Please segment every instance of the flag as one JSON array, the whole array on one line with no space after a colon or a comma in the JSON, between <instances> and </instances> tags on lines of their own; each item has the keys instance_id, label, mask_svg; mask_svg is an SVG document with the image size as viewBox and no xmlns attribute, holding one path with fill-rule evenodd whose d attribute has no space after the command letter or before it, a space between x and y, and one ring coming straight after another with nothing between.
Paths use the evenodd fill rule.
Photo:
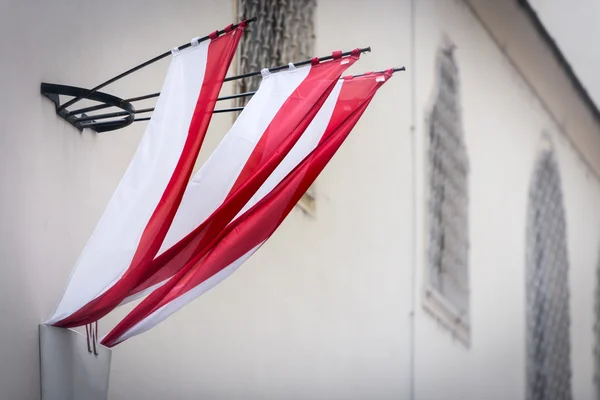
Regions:
<instances>
[{"instance_id":1,"label":"flag","mask_svg":"<svg viewBox=\"0 0 600 400\"><path fill-rule=\"evenodd\" d=\"M243 21L236 29L231 24L220 37L215 31L207 41L193 40L191 46L184 50L174 50L170 65L152 117L134 156L76 264L62 298L47 324L64 327L80 326L96 321L110 311L110 307L98 308L97 304L108 296L119 296L115 286L123 276L139 269L154 258L161 245L179 205L205 135L219 92L245 26ZM118 288L126 295L129 289Z\"/></svg>"},{"instance_id":2,"label":"flag","mask_svg":"<svg viewBox=\"0 0 600 400\"><path fill-rule=\"evenodd\" d=\"M346 68L358 58L360 51L356 50L351 58L320 64L316 58L304 79L301 80L298 86L284 102L278 114L287 115L287 119L275 118L266 128L263 135L250 155L256 163L265 154L255 150L269 151L278 138L284 133L289 133L291 129L302 131L302 124L307 124L302 116L310 118L310 113L314 116L336 80ZM133 267L129 268L107 291L85 306L79 313L90 316L101 316L105 315L121 303L131 290L142 281L149 273L148 268L152 266L152 258L146 257ZM217 177L217 182L223 179L225 171L228 167L227 162L237 163L239 155L231 151L236 149L230 147L225 149L225 155L229 155L220 164L221 169L212 169L212 178ZM209 197L217 191L213 180L212 185L204 186L196 200L201 201L205 196ZM195 210L200 208L197 202L188 202L189 207L184 207L184 212L179 213L187 220L191 219L187 213L193 214ZM246 147L253 131L248 131L248 125L242 125L241 130ZM243 173L251 174L252 169L244 165ZM282 89L279 85L269 95L276 97L277 90ZM272 157L270 162L276 162L276 158ZM263 137L269 139L265 145ZM269 169L262 169L268 175ZM257 113L261 113L260 109L256 109ZM211 159L215 158L213 153ZM164 235L159 238L164 239ZM156 254L155 250L152 255Z\"/></svg>"},{"instance_id":3,"label":"flag","mask_svg":"<svg viewBox=\"0 0 600 400\"><path fill-rule=\"evenodd\" d=\"M276 73L263 72L264 77L257 92L219 145L189 184L179 209L162 247L162 254L144 269L144 275L132 290L126 302L150 292L179 270L189 259L189 255L209 242L229 223L256 192L302 136L308 125L324 106L331 115L335 102L326 102L341 74L359 58L360 52L357 48L350 57L341 58L341 52L334 52L334 60L298 68L291 66L289 70Z\"/></svg>"},{"instance_id":4,"label":"flag","mask_svg":"<svg viewBox=\"0 0 600 400\"><path fill-rule=\"evenodd\" d=\"M261 246L274 232L334 155L364 112L378 89L393 74L390 69L384 73L370 74L352 79L345 79L339 83L340 92L330 94L337 97L333 112L325 122L325 130L317 127L324 122L317 116L313 122L314 130L307 129L307 133L315 135L297 144L288 156L288 162L281 163L278 168L283 172L289 171L282 180L274 173L264 184L247 207L246 211L219 233L209 246L210 250L198 253L162 286L156 289L122 320L102 341L103 345L111 347L152 328L182 307L220 282L232 273ZM299 165L294 163L299 159Z\"/></svg>"}]
</instances>

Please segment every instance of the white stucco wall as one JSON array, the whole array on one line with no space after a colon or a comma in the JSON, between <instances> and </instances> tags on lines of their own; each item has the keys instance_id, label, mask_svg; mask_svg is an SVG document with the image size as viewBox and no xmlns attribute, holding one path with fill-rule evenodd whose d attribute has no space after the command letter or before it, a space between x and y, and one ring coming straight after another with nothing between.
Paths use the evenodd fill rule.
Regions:
<instances>
[{"instance_id":1,"label":"white stucco wall","mask_svg":"<svg viewBox=\"0 0 600 400\"><path fill-rule=\"evenodd\" d=\"M406 224L411 215L410 194L404 182L409 182L411 168L409 138L409 81L407 75L399 74L382 89L353 133L317 182L317 217L313 218L296 209L267 244L232 277L154 330L115 349L111 391L116 395L131 390L140 398L155 398L156 393L173 398L189 398L194 394L223 399L335 399L394 398L408 393L408 319L411 234ZM363 1L345 3L343 20L330 21L341 9L338 1L320 1L317 19L317 53L324 56L336 48L345 50L372 45L373 53L365 54L353 69L354 73L388 68L408 61L409 24L397 28L398 41L389 41L387 31L377 27L394 25L399 18L408 18L410 2L401 2L375 6L365 18ZM116 368L128 369L150 364L158 369L149 375L145 366L139 375L117 374ZM167 374L169 385L155 378L156 374ZM168 350L155 352L151 348L163 349L168 342ZM181 387L181 392L172 394L173 387Z\"/></svg>"},{"instance_id":2,"label":"white stucco wall","mask_svg":"<svg viewBox=\"0 0 600 400\"><path fill-rule=\"evenodd\" d=\"M424 139L425 117L433 90L434 58L442 35L447 34L457 46L456 54L460 75L465 140L470 160L470 235L471 343L468 349L452 338L450 333L421 308L417 309L416 399L521 399L525 397L526 380L525 273L526 219L529 185L544 130L549 133L556 149L562 181L567 220L568 246L570 261L572 368L573 399L593 399L593 292L597 284L595 272L600 241L600 188L597 180L540 102L532 89L483 27L473 11L461 2L417 2L416 92L418 116L417 120L419 165L417 215L423 215L426 209L423 186L426 182L423 165L427 147ZM425 225L419 225L421 243L418 248L419 289L422 286L426 246ZM539 80L544 79L544 70L539 68Z\"/></svg>"},{"instance_id":3,"label":"white stucco wall","mask_svg":"<svg viewBox=\"0 0 600 400\"><path fill-rule=\"evenodd\" d=\"M0 336L0 399L39 399L39 362L37 325L47 318L59 299L73 265L133 154L144 128L141 124L113 134L94 135L87 130L81 134L56 116L52 103L40 95L39 86L42 81L90 87L168 49L186 42L193 37L225 26L233 20L233 5L219 1L178 1L176 7L165 1L22 1L2 0L0 6L0 85L4 94L0 102L0 186L2 190L0 213L1 262L0 295L0 311L4 318ZM122 352L114 357L114 371L128 371L124 382L115 377L111 389L115 398L126 398L128 393L136 393L137 375L146 374L148 380L158 382L157 375L183 354L190 354L188 345L173 353L151 348L151 341L140 356L131 358L131 353ZM168 61L163 61L109 88L124 97L146 94L160 89ZM218 134L226 131L231 117L221 115L214 118L215 125L208 141L209 145L216 143ZM151 385L145 388L141 384L137 390L149 398L156 388ZM142 355L165 354L160 361ZM170 385L164 379L161 386ZM195 376L190 372L183 376Z\"/></svg>"},{"instance_id":4,"label":"white stucco wall","mask_svg":"<svg viewBox=\"0 0 600 400\"><path fill-rule=\"evenodd\" d=\"M317 181L317 215L313 218L296 209L269 242L232 277L151 331L114 348L109 398L314 399L385 399L390 398L443 399L520 399L525 391L525 220L529 183L542 130L551 133L557 150L566 203L571 273L572 346L574 399L592 399L593 294L600 236L600 186L532 90L483 27L471 9L457 1L415 1L415 59L411 61L411 1L319 0L317 19L317 51L320 56L337 49L373 46L351 70L356 73L406 64L410 72L398 74L383 87L347 142ZM5 0L0 3L0 35L11 40L0 41L0 86L6 94L0 98L0 184L2 188L0 242L0 309L5 322L0 330L0 399L39 399L37 325L49 315L59 298L74 263L128 163L143 132L142 124L108 134L79 133L56 116L52 104L38 93L40 81L91 86L154 55L235 20L232 1L179 1L174 5L157 0L28 2ZM444 32L457 44L465 136L470 159L471 305L471 348L461 345L421 307L422 274L425 260L424 191L424 123L433 90L434 58ZM166 65L165 61L109 88L124 98L159 90ZM216 114L201 155L202 161L226 131L232 117ZM100 322L101 332L107 332L131 307L120 309ZM409 312L416 303L414 332Z\"/></svg>"}]
</instances>

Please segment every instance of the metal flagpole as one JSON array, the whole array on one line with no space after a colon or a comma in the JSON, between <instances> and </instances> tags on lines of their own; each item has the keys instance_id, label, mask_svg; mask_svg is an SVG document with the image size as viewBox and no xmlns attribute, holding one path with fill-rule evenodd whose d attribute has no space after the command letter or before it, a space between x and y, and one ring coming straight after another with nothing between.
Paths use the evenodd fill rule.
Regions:
<instances>
[{"instance_id":1,"label":"metal flagpole","mask_svg":"<svg viewBox=\"0 0 600 400\"><path fill-rule=\"evenodd\" d=\"M122 111L110 113L101 114L82 117L74 120L79 123L128 115L127 112ZM217 99L219 101L251 96L257 93L253 91L221 97ZM252 72L227 78L223 81L232 81L260 75L261 71ZM69 114L72 115L106 108L111 106L104 104L74 111ZM132 102L144 100L160 96L160 92L150 94L124 100L126 102ZM244 107L232 107L234 108L215 109L212 113L220 113L241 111ZM270 72L277 72L289 68L289 64L268 68ZM82 124L83 127L93 127L111 123L112 121L107 122L92 122L88 124ZM311 59L298 62L292 64L297 67L310 64L313 60ZM155 108L147 108L134 111L135 114L152 112ZM333 59L332 55L318 58L319 62ZM136 118L134 122L148 121L150 117ZM362 53L371 51L370 47L358 49ZM352 54L352 51L342 53L342 57L346 57ZM400 68L395 68L394 71L402 71L406 69L402 67ZM362 76L365 74L361 74L354 77Z\"/></svg>"},{"instance_id":2,"label":"metal flagpole","mask_svg":"<svg viewBox=\"0 0 600 400\"><path fill-rule=\"evenodd\" d=\"M68 113L69 116L82 114L88 112L95 111L111 107L111 105L105 104L74 110ZM226 78L225 77L224 82L232 81L260 75L261 71L256 71L248 73ZM157 97L161 94L157 92L146 95L123 100L130 103ZM246 92L244 93L231 95L218 98L217 101L251 96L256 92ZM270 72L277 72L289 67L289 65L284 65L280 66L268 68ZM312 62L312 59L294 63L296 67L307 65ZM330 56L320 57L318 61L327 61L333 58L330 54ZM360 49L360 53L370 52L372 48L369 47ZM351 55L351 51L342 53L342 57ZM119 115L113 115L113 117L124 115L124 114L119 113ZM102 114L97 117L103 116L109 114ZM83 122L83 120L76 119L79 122ZM107 116L101 118L111 118Z\"/></svg>"},{"instance_id":3,"label":"metal flagpole","mask_svg":"<svg viewBox=\"0 0 600 400\"><path fill-rule=\"evenodd\" d=\"M234 108L215 109L212 113L218 113L233 112L242 111L245 107L232 107ZM219 98L219 100L223 100L232 99L240 97L251 96L257 92L247 92L240 94L236 95L226 96L222 98ZM147 121L151 119L150 117L145 117L143 118L136 118L133 122L138 122ZM394 72L405 71L405 67L400 67L392 69ZM135 113L148 112L154 109L141 109ZM366 75L365 73L361 74L353 75L353 77L360 77ZM382 73L386 71L377 71L376 73Z\"/></svg>"}]
</instances>

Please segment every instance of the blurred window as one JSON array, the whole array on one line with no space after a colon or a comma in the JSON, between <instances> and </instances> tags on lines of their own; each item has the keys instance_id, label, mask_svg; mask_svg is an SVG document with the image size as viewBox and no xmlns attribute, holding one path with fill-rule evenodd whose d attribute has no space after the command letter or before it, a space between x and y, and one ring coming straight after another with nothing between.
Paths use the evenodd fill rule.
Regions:
<instances>
[{"instance_id":1,"label":"blurred window","mask_svg":"<svg viewBox=\"0 0 600 400\"><path fill-rule=\"evenodd\" d=\"M571 400L570 328L568 274L569 267L566 237L566 226L562 192L558 166L553 152L551 148L544 149L538 157L530 186L527 231L526 295L527 303L527 400Z\"/></svg>"},{"instance_id":2,"label":"blurred window","mask_svg":"<svg viewBox=\"0 0 600 400\"><path fill-rule=\"evenodd\" d=\"M468 343L469 339L469 231L468 185L469 162L464 140L461 111L459 72L452 44L448 38L437 53L436 68L436 92L428 123L428 243L425 308L431 311L461 339Z\"/></svg>"}]
</instances>

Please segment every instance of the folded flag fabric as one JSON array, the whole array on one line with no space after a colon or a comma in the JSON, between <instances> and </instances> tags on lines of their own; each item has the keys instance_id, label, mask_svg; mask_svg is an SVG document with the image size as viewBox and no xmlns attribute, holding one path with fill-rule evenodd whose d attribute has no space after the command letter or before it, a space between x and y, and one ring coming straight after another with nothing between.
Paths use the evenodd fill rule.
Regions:
<instances>
[{"instance_id":1,"label":"folded flag fabric","mask_svg":"<svg viewBox=\"0 0 600 400\"><path fill-rule=\"evenodd\" d=\"M333 92L340 93L336 85L342 73L358 59L360 52L357 48L348 58L341 58L341 52L334 52L334 60L299 68L291 66L289 70L272 74L265 71L261 86L228 133L188 186L179 209L161 249L161 253L144 271L144 275L125 301L129 301L150 292L163 283L185 265L190 258L214 239L241 210L282 161L298 141L305 141L303 133L316 116L323 131L333 110L336 96L329 96Z\"/></svg>"},{"instance_id":2,"label":"folded flag fabric","mask_svg":"<svg viewBox=\"0 0 600 400\"><path fill-rule=\"evenodd\" d=\"M206 292L231 274L263 244L275 231L333 156L342 144L365 111L377 91L392 75L392 69L383 73L371 73L361 77L344 79L338 82L326 101L334 104L332 111L325 107L321 109L301 138L286 155L284 159L243 208L240 213L205 246L189 254L189 260L167 281L151 293L102 340L103 345L113 346L152 328L195 298Z\"/></svg>"},{"instance_id":3,"label":"folded flag fabric","mask_svg":"<svg viewBox=\"0 0 600 400\"><path fill-rule=\"evenodd\" d=\"M243 21L238 27L228 26L220 37L215 31L207 41L192 40L192 47L179 51L174 51L166 77L152 117L135 155L108 204L102 216L75 265L67 287L56 309L46 324L63 327L81 326L98 320L118 305L132 288L123 285L123 277L136 273L154 259L168 231L180 203L210 121L217 97L245 26Z\"/></svg>"}]
</instances>

